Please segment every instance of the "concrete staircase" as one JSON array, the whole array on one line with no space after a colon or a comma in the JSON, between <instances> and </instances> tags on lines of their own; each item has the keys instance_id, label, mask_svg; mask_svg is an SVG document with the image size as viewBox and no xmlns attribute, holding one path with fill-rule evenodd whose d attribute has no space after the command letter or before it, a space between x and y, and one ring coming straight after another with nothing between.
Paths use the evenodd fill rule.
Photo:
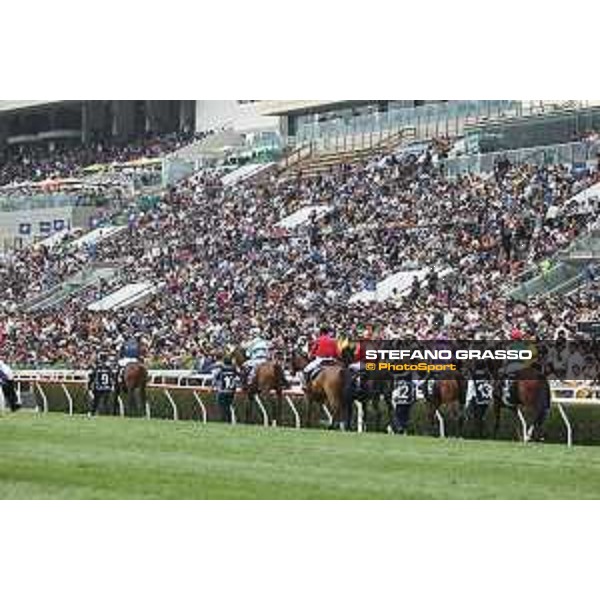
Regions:
<instances>
[{"instance_id":1,"label":"concrete staircase","mask_svg":"<svg viewBox=\"0 0 600 600\"><path fill-rule=\"evenodd\" d=\"M101 280L110 281L118 271L121 266L117 263L94 263L89 267L80 272L54 287L39 294L32 299L26 301L21 305L21 309L26 312L31 313L58 307L71 297L91 287L99 284Z\"/></svg>"},{"instance_id":2,"label":"concrete staircase","mask_svg":"<svg viewBox=\"0 0 600 600\"><path fill-rule=\"evenodd\" d=\"M388 135L372 137L368 136L359 136L355 139L345 139L332 147L328 145L321 145L319 140L312 141L298 147L279 163L279 168L291 177L301 174L305 177L311 177L328 171L342 164L354 164L368 160L379 154L393 151L397 147L413 142L415 138L415 128L408 128Z\"/></svg>"},{"instance_id":3,"label":"concrete staircase","mask_svg":"<svg viewBox=\"0 0 600 600\"><path fill-rule=\"evenodd\" d=\"M586 268L588 264L600 262L600 229L595 229L574 240L570 247L556 255L557 262L545 273L533 275L510 292L511 297L518 300L526 300L532 297L543 297L551 295L566 295L575 291L586 282Z\"/></svg>"}]
</instances>

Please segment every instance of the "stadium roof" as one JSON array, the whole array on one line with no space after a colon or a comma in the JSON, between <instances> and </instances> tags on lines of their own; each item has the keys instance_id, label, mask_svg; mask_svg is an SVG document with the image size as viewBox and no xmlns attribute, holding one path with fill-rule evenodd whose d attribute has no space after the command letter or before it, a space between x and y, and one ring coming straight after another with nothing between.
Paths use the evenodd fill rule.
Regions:
<instances>
[{"instance_id":1,"label":"stadium roof","mask_svg":"<svg viewBox=\"0 0 600 600\"><path fill-rule=\"evenodd\" d=\"M0 112L6 112L37 107L55 103L64 102L60 100L0 100Z\"/></svg>"},{"instance_id":2,"label":"stadium roof","mask_svg":"<svg viewBox=\"0 0 600 600\"><path fill-rule=\"evenodd\" d=\"M267 100L262 102L261 111L264 116L279 116L297 113L303 113L315 111L316 109L329 108L337 106L342 106L350 104L368 103L371 101L351 100L285 100L283 101Z\"/></svg>"}]
</instances>

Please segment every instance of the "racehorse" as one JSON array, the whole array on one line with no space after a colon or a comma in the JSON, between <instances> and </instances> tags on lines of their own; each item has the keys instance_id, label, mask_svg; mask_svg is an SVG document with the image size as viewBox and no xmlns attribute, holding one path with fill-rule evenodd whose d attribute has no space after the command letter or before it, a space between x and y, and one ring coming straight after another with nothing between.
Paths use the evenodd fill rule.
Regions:
<instances>
[{"instance_id":1,"label":"racehorse","mask_svg":"<svg viewBox=\"0 0 600 600\"><path fill-rule=\"evenodd\" d=\"M277 361L268 360L260 364L256 367L255 374L253 381L248 381L247 372L244 368L247 359L245 351L241 347L237 346L230 351L231 358L242 374L242 386L247 395L248 399L246 417L246 421L250 422L252 415L252 399L258 396L258 398L264 398L268 397L271 391L275 391L275 423L281 423L283 402L283 391L288 385L283 368Z\"/></svg>"},{"instance_id":2,"label":"racehorse","mask_svg":"<svg viewBox=\"0 0 600 600\"><path fill-rule=\"evenodd\" d=\"M437 411L442 407L447 406L451 415L457 420L457 437L462 437L465 416L464 409L466 401L467 387L467 382L464 376L458 371L450 371L442 373L435 374L426 380L423 389L427 406L428 420L433 434L435 431L435 420Z\"/></svg>"},{"instance_id":3,"label":"racehorse","mask_svg":"<svg viewBox=\"0 0 600 600\"><path fill-rule=\"evenodd\" d=\"M318 403L327 407L332 417L331 429L335 428L339 424L343 430L350 430L352 419L352 378L349 370L339 361L332 359L331 364L324 365L320 371L309 383L305 392L305 397L307 401L307 420L309 427L312 420L312 408L314 403ZM291 366L293 374L302 371L310 361L305 355L294 353L291 358Z\"/></svg>"},{"instance_id":4,"label":"racehorse","mask_svg":"<svg viewBox=\"0 0 600 600\"><path fill-rule=\"evenodd\" d=\"M525 421L524 442L530 441L543 441L543 425L549 412L551 404L551 394L548 380L535 367L527 367L516 372L510 390L510 396L507 403L502 389L498 389L494 399L494 414L495 418L493 435L495 439L499 429L502 408L510 409L515 415L523 407L521 414ZM499 380L499 388L503 382ZM521 439L521 432L519 431L519 439Z\"/></svg>"},{"instance_id":5,"label":"racehorse","mask_svg":"<svg viewBox=\"0 0 600 600\"><path fill-rule=\"evenodd\" d=\"M127 404L132 416L143 416L145 413L145 409L147 401L146 389L149 378L147 369L141 362L137 361L128 363L119 374L115 385L114 398L114 412L116 413L119 394L123 389L127 395ZM135 393L139 391L139 406L138 403L138 394Z\"/></svg>"},{"instance_id":6,"label":"racehorse","mask_svg":"<svg viewBox=\"0 0 600 600\"><path fill-rule=\"evenodd\" d=\"M370 406L374 414L374 431L381 431L382 427L384 408L387 413L387 423L393 422L394 410L391 398L392 388L392 381L387 379L378 379L366 378L363 373L354 373L352 389L353 399L361 403L365 422Z\"/></svg>"}]
</instances>

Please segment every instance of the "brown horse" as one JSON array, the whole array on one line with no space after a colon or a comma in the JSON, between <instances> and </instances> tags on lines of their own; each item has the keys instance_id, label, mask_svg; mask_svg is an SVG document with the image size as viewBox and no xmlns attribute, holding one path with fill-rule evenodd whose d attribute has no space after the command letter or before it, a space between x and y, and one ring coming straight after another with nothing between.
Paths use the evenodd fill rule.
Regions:
<instances>
[{"instance_id":1,"label":"brown horse","mask_svg":"<svg viewBox=\"0 0 600 600\"><path fill-rule=\"evenodd\" d=\"M250 423L252 416L253 398L263 399L268 397L272 390L275 394L275 415L274 424L281 424L283 401L283 391L288 385L283 368L278 362L272 360L268 360L256 367L254 381L247 381L247 372L244 368L247 359L245 351L239 346L233 349L230 354L234 363L242 374L242 386L247 395L248 399L246 415L246 421Z\"/></svg>"},{"instance_id":2,"label":"brown horse","mask_svg":"<svg viewBox=\"0 0 600 600\"><path fill-rule=\"evenodd\" d=\"M507 403L504 398L503 389L497 389L494 400L494 411L495 419L493 435L496 439L500 422L502 408L510 409L516 416L524 418L525 432L519 427L518 436L523 441L543 441L543 425L549 412L551 404L551 393L548 381L535 367L526 367L516 373L510 391L510 396ZM502 386L503 382L499 381L498 387Z\"/></svg>"},{"instance_id":3,"label":"brown horse","mask_svg":"<svg viewBox=\"0 0 600 600\"><path fill-rule=\"evenodd\" d=\"M435 425L436 413L444 406L448 407L452 416L457 420L457 436L462 437L464 422L464 409L466 401L467 387L467 383L465 377L459 372L454 372L441 373L434 375L424 382L424 394L427 404L427 413L431 431L435 432Z\"/></svg>"},{"instance_id":4,"label":"brown horse","mask_svg":"<svg viewBox=\"0 0 600 600\"><path fill-rule=\"evenodd\" d=\"M314 402L326 406L332 418L331 429L339 425L345 430L350 430L352 419L352 378L350 372L341 362L336 361L331 364L323 367L319 374L308 384L305 393L307 404L307 421L309 427L312 420L312 409ZM299 354L293 354L291 361L292 372L296 373L302 371L310 361L307 357Z\"/></svg>"},{"instance_id":5,"label":"brown horse","mask_svg":"<svg viewBox=\"0 0 600 600\"><path fill-rule=\"evenodd\" d=\"M121 370L116 382L114 396L114 411L116 415L119 395L121 391L125 391L127 396L127 405L132 416L144 416L147 402L147 397L146 390L149 378L147 368L140 362L130 362ZM138 401L138 394L135 393L139 391L139 404Z\"/></svg>"}]
</instances>

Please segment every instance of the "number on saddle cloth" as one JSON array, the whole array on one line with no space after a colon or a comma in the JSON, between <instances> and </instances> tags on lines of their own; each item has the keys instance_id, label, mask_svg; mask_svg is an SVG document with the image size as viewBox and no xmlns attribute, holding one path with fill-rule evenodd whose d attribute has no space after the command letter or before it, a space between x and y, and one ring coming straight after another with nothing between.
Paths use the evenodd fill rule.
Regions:
<instances>
[{"instance_id":1,"label":"number on saddle cloth","mask_svg":"<svg viewBox=\"0 0 600 600\"><path fill-rule=\"evenodd\" d=\"M410 378L396 378L393 384L393 388L391 398L392 403L394 406L401 405L406 405L414 403L416 395L415 394L415 388L414 384Z\"/></svg>"},{"instance_id":2,"label":"number on saddle cloth","mask_svg":"<svg viewBox=\"0 0 600 600\"><path fill-rule=\"evenodd\" d=\"M478 405L487 406L492 402L493 396L493 382L488 380L470 380L468 385L467 398L467 404L469 404L473 401Z\"/></svg>"}]
</instances>

